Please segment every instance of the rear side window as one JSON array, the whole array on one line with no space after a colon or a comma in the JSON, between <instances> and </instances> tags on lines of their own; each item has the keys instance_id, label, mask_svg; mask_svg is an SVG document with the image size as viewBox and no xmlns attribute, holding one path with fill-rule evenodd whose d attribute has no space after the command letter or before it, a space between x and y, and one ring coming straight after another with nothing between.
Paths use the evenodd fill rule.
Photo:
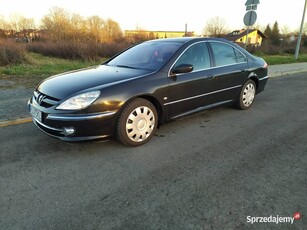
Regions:
<instances>
[{"instance_id":1,"label":"rear side window","mask_svg":"<svg viewBox=\"0 0 307 230\"><path fill-rule=\"evenodd\" d=\"M246 58L241 52L234 48L235 53L237 61L237 63L239 63L246 62Z\"/></svg>"},{"instance_id":2,"label":"rear side window","mask_svg":"<svg viewBox=\"0 0 307 230\"><path fill-rule=\"evenodd\" d=\"M215 62L216 66L221 66L234 64L244 62L246 61L246 59L244 55L236 49L229 45L224 43L216 42L211 42L210 44L213 51L214 59L215 57Z\"/></svg>"}]
</instances>

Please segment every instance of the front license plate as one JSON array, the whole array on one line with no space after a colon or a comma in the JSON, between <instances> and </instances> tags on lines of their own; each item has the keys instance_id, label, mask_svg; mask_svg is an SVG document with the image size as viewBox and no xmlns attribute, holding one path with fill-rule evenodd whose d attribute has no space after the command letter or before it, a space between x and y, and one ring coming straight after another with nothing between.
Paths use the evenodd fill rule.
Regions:
<instances>
[{"instance_id":1,"label":"front license plate","mask_svg":"<svg viewBox=\"0 0 307 230\"><path fill-rule=\"evenodd\" d=\"M30 108L30 112L32 116L36 119L41 122L42 120L42 112L37 109L36 108L31 106Z\"/></svg>"}]
</instances>

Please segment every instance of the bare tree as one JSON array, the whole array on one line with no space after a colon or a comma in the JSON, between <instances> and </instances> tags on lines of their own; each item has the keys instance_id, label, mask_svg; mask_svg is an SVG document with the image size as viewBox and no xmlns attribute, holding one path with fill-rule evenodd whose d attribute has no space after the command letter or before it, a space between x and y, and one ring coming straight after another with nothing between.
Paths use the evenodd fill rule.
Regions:
<instances>
[{"instance_id":1,"label":"bare tree","mask_svg":"<svg viewBox=\"0 0 307 230\"><path fill-rule=\"evenodd\" d=\"M262 32L264 32L266 28L266 26L261 25L257 23L258 24L254 24L253 27L253 29L257 29L261 31ZM243 27L246 29L247 29L247 26Z\"/></svg>"},{"instance_id":2,"label":"bare tree","mask_svg":"<svg viewBox=\"0 0 307 230\"><path fill-rule=\"evenodd\" d=\"M29 18L21 17L19 19L18 25L19 23L19 29L22 30L35 29L36 27L35 22L33 18Z\"/></svg>"},{"instance_id":3,"label":"bare tree","mask_svg":"<svg viewBox=\"0 0 307 230\"><path fill-rule=\"evenodd\" d=\"M36 27L35 22L33 18L27 18L19 14L14 14L10 16L9 25L10 23L10 28L16 31L21 31L31 29L35 29Z\"/></svg>"},{"instance_id":4,"label":"bare tree","mask_svg":"<svg viewBox=\"0 0 307 230\"><path fill-rule=\"evenodd\" d=\"M115 21L111 19L107 19L104 23L103 35L104 37L104 42L108 42L106 43L112 42L112 41L121 39L123 35L122 36L122 31L118 23Z\"/></svg>"},{"instance_id":5,"label":"bare tree","mask_svg":"<svg viewBox=\"0 0 307 230\"><path fill-rule=\"evenodd\" d=\"M72 30L71 24L70 15L65 9L57 7L53 7L50 11L50 13L42 18L41 23L42 28L48 30L54 40L68 40L69 38L69 34Z\"/></svg>"},{"instance_id":6,"label":"bare tree","mask_svg":"<svg viewBox=\"0 0 307 230\"><path fill-rule=\"evenodd\" d=\"M281 34L283 35L287 35L291 33L291 30L289 26L285 25L283 25L281 29L279 30L281 30Z\"/></svg>"},{"instance_id":7,"label":"bare tree","mask_svg":"<svg viewBox=\"0 0 307 230\"><path fill-rule=\"evenodd\" d=\"M4 30L8 30L12 28L11 27L9 23L7 21L3 15L0 15L0 29Z\"/></svg>"},{"instance_id":8,"label":"bare tree","mask_svg":"<svg viewBox=\"0 0 307 230\"><path fill-rule=\"evenodd\" d=\"M19 18L22 16L18 14L13 14L10 16L9 25L10 23L10 27L12 30L19 31L20 27L19 29L19 23L18 25Z\"/></svg>"},{"instance_id":9,"label":"bare tree","mask_svg":"<svg viewBox=\"0 0 307 230\"><path fill-rule=\"evenodd\" d=\"M71 29L70 33L73 40L77 41L81 41L86 39L88 32L87 28L87 24L86 20L80 15L75 13L70 17L70 25Z\"/></svg>"},{"instance_id":10,"label":"bare tree","mask_svg":"<svg viewBox=\"0 0 307 230\"><path fill-rule=\"evenodd\" d=\"M120 28L119 24L111 19L105 20L98 16L94 16L84 19L81 15L77 14L71 14L61 8L55 7L50 10L50 13L41 20L42 28L48 30L51 35L53 40L65 40L82 41L90 39L94 39L95 42L111 42L118 39L122 38L122 32Z\"/></svg>"},{"instance_id":11,"label":"bare tree","mask_svg":"<svg viewBox=\"0 0 307 230\"><path fill-rule=\"evenodd\" d=\"M102 32L104 28L105 24L103 19L101 17L97 16L92 16L87 19L87 27L89 35L89 38L94 40L96 42L102 42L103 40Z\"/></svg>"},{"instance_id":12,"label":"bare tree","mask_svg":"<svg viewBox=\"0 0 307 230\"><path fill-rule=\"evenodd\" d=\"M206 35L213 37L219 37L222 35L226 34L228 31L226 24L226 20L218 16L215 16L207 21L206 25L203 31L203 34Z\"/></svg>"},{"instance_id":13,"label":"bare tree","mask_svg":"<svg viewBox=\"0 0 307 230\"><path fill-rule=\"evenodd\" d=\"M101 18L98 16L93 16L89 18L88 17L87 21L89 32L90 37L96 41L97 42L102 42L109 43L115 40L115 41L121 39L123 35L122 36L122 31L118 23L110 19L105 20Z\"/></svg>"}]
</instances>

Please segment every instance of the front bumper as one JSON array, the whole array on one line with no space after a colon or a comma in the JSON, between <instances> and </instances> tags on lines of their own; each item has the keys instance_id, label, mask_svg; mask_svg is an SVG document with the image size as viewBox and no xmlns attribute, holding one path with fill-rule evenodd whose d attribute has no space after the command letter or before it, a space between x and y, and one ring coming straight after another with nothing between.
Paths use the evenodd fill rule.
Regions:
<instances>
[{"instance_id":1,"label":"front bumper","mask_svg":"<svg viewBox=\"0 0 307 230\"><path fill-rule=\"evenodd\" d=\"M38 111L41 113L39 117L35 116L32 116L33 122L40 130L49 135L60 139L66 141L78 141L95 139L102 138L106 138L113 135L115 127L115 117L116 111L109 111L97 113L82 114L78 114L70 113L72 114L60 113L52 113L50 109L47 110L37 104L36 101L31 98L28 102L28 109L31 113L31 107L34 107L36 111Z\"/></svg>"}]
</instances>

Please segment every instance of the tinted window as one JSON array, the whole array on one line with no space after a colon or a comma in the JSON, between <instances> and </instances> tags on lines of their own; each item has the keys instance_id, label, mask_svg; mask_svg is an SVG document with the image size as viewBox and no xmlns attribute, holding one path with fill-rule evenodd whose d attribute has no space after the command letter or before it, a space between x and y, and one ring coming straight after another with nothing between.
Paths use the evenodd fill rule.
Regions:
<instances>
[{"instance_id":1,"label":"tinted window","mask_svg":"<svg viewBox=\"0 0 307 230\"><path fill-rule=\"evenodd\" d=\"M246 57L240 52L236 49L234 49L235 51L237 62L237 63L246 62Z\"/></svg>"},{"instance_id":2,"label":"tinted window","mask_svg":"<svg viewBox=\"0 0 307 230\"><path fill-rule=\"evenodd\" d=\"M205 42L201 42L203 43L198 43L188 48L179 58L174 66L175 67L182 64L190 64L194 66L193 71L195 71L205 69L210 67L210 59L208 50L207 46Z\"/></svg>"},{"instance_id":3,"label":"tinted window","mask_svg":"<svg viewBox=\"0 0 307 230\"><path fill-rule=\"evenodd\" d=\"M216 66L221 66L235 64L241 62L245 62L246 60L243 54L241 53L231 46L227 44L223 43L215 42L210 43L210 44L212 48L215 59Z\"/></svg>"},{"instance_id":4,"label":"tinted window","mask_svg":"<svg viewBox=\"0 0 307 230\"><path fill-rule=\"evenodd\" d=\"M135 46L129 49L113 59L107 64L113 66L124 66L134 68L146 69L153 70L157 70L161 68L172 56L182 44L175 42L146 42Z\"/></svg>"}]
</instances>

